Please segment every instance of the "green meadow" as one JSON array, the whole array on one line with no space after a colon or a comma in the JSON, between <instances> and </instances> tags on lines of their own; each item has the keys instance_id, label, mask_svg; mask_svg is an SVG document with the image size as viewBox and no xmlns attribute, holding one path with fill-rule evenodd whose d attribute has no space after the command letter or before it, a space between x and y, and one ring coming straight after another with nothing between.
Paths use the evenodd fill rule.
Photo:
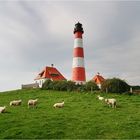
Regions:
<instances>
[{"instance_id":1,"label":"green meadow","mask_svg":"<svg viewBox=\"0 0 140 140\"><path fill-rule=\"evenodd\" d=\"M37 89L32 90L22 90L12 91L0 93L0 106L7 106L5 113L0 113L0 139L140 139L140 95L130 95L110 94L102 93L101 96L108 98L117 98L117 108L111 108L107 106L104 102L100 101L96 98L98 94L96 93L88 93L68 92L52 91ZM38 98L38 103L36 108L28 108L27 103L29 99L35 99ZM9 106L9 102L17 99L22 99L22 103L21 106ZM65 106L62 108L53 108L53 104L57 102L61 102L63 99L65 102Z\"/></svg>"}]
</instances>

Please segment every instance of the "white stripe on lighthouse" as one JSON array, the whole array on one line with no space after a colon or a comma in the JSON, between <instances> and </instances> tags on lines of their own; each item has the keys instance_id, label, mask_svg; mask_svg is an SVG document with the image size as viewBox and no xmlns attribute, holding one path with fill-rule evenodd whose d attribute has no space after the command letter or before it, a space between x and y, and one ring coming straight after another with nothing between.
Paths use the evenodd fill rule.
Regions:
<instances>
[{"instance_id":1,"label":"white stripe on lighthouse","mask_svg":"<svg viewBox=\"0 0 140 140\"><path fill-rule=\"evenodd\" d=\"M83 48L83 40L80 38L76 38L74 41L74 48L79 47Z\"/></svg>"},{"instance_id":2,"label":"white stripe on lighthouse","mask_svg":"<svg viewBox=\"0 0 140 140\"><path fill-rule=\"evenodd\" d=\"M82 57L74 57L73 59L73 63L72 67L74 68L75 67L84 67L84 58Z\"/></svg>"}]
</instances>

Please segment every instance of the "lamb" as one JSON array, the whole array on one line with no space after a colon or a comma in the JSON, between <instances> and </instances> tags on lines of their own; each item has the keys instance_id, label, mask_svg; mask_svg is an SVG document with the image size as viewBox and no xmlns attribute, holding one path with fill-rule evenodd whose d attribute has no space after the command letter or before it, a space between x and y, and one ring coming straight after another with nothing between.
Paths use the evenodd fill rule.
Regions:
<instances>
[{"instance_id":1,"label":"lamb","mask_svg":"<svg viewBox=\"0 0 140 140\"><path fill-rule=\"evenodd\" d=\"M38 101L38 99L32 100L34 99L30 99L29 101L28 99L28 108L31 106L35 107Z\"/></svg>"},{"instance_id":2,"label":"lamb","mask_svg":"<svg viewBox=\"0 0 140 140\"><path fill-rule=\"evenodd\" d=\"M10 106L13 106L11 105L16 106L17 106L21 105L22 101L23 100L14 100L10 102Z\"/></svg>"},{"instance_id":3,"label":"lamb","mask_svg":"<svg viewBox=\"0 0 140 140\"><path fill-rule=\"evenodd\" d=\"M105 101L110 107L115 108L116 108L116 99L112 98L113 99L105 99Z\"/></svg>"},{"instance_id":4,"label":"lamb","mask_svg":"<svg viewBox=\"0 0 140 140\"><path fill-rule=\"evenodd\" d=\"M6 108L6 106L2 107L0 107L0 113L4 113Z\"/></svg>"},{"instance_id":5,"label":"lamb","mask_svg":"<svg viewBox=\"0 0 140 140\"><path fill-rule=\"evenodd\" d=\"M55 108L62 108L64 105L64 101L60 103L56 103L52 106Z\"/></svg>"},{"instance_id":6,"label":"lamb","mask_svg":"<svg viewBox=\"0 0 140 140\"><path fill-rule=\"evenodd\" d=\"M104 101L104 97L102 97L99 95L98 94L97 98L102 101L103 99Z\"/></svg>"}]
</instances>

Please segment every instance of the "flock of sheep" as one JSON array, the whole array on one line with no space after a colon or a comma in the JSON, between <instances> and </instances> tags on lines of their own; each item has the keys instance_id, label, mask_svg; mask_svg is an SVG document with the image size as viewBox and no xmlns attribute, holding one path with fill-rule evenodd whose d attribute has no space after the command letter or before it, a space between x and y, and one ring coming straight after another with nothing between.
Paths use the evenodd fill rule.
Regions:
<instances>
[{"instance_id":1,"label":"flock of sheep","mask_svg":"<svg viewBox=\"0 0 140 140\"><path fill-rule=\"evenodd\" d=\"M110 107L115 108L116 108L117 103L116 105L116 99L113 98L109 99L105 99L105 98L100 96L99 94L97 97L97 98L102 101L106 101L104 102L110 106ZM35 107L38 101L38 99L32 100L34 99L30 99L30 101L29 99L27 104L29 109L32 105L32 107ZM14 101L10 101L10 106L20 106L22 102L22 100L12 100ZM64 100L63 102L57 103L56 103L52 106L55 108L62 108L64 105ZM2 106L4 107L0 107L0 113L4 113L6 109L6 106Z\"/></svg>"},{"instance_id":2,"label":"flock of sheep","mask_svg":"<svg viewBox=\"0 0 140 140\"><path fill-rule=\"evenodd\" d=\"M32 107L35 107L38 101L38 99L32 100L34 99L30 99L30 101L29 99L27 104L29 109L32 105ZM14 101L10 101L10 106L20 106L22 102L22 100L12 100ZM56 103L52 106L55 108L62 108L64 105L64 100L63 102L57 103ZM4 113L6 110L6 106L2 106L4 107L0 107L0 113Z\"/></svg>"},{"instance_id":3,"label":"flock of sheep","mask_svg":"<svg viewBox=\"0 0 140 140\"><path fill-rule=\"evenodd\" d=\"M113 98L109 99L105 99L105 98L100 96L99 94L97 97L97 98L102 101L106 101L104 102L110 106L110 107L115 108L116 108L117 102L115 101L117 100Z\"/></svg>"}]
</instances>

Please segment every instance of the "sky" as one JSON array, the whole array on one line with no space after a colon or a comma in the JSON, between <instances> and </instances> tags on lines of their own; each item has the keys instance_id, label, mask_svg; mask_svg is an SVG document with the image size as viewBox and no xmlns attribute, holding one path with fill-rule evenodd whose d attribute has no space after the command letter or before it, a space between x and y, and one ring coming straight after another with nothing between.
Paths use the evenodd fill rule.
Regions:
<instances>
[{"instance_id":1,"label":"sky","mask_svg":"<svg viewBox=\"0 0 140 140\"><path fill-rule=\"evenodd\" d=\"M58 1L36 0L0 0L0 91L5 91L19 89L21 88L21 84L26 84L33 83L36 76L42 71L45 66L51 66L52 63L68 80L71 80L72 68L72 63L74 40L73 32L75 24L79 21L83 26L84 32L83 37L84 57L87 81L91 80L98 72L106 79L116 77L124 80L131 85L140 85L140 1L91 1L72 1Z\"/></svg>"}]
</instances>

